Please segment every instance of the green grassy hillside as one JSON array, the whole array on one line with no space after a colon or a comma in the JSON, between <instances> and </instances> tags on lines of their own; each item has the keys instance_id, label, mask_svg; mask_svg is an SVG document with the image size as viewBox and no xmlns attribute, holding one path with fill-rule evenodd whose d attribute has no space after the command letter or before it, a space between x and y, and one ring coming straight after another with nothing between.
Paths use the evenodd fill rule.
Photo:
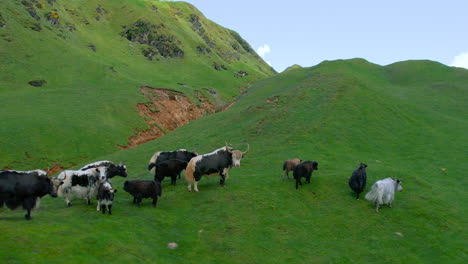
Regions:
<instances>
[{"instance_id":1,"label":"green grassy hillside","mask_svg":"<svg viewBox=\"0 0 468 264\"><path fill-rule=\"evenodd\" d=\"M467 95L468 71L428 61L408 61L382 67L360 59L324 62L314 67L291 70L256 83L228 110L196 120L155 141L130 149L94 159L127 160L130 178L152 179L146 170L147 161L155 151L183 148L205 153L220 147L227 141L234 144L248 141L252 149L241 162L241 167L232 169L225 188L219 187L218 178L203 178L199 185L200 193L188 193L183 179L174 187L163 181L163 195L156 209L150 208L150 201L146 200L141 208L133 208L130 196L121 189L124 179L115 177L113 184L120 189L116 196L113 216L103 216L79 200L69 209L61 199L45 198L41 209L33 214L34 221L24 222L22 212L0 211L2 240L0 254L7 263L28 262L45 263L76 262L189 263L465 263L467 258L466 227L467 198L465 194L467 163L466 149L468 122ZM378 214L367 200L356 201L346 182L360 162L368 164L368 189L376 181L390 176L403 180L403 192L397 193L393 208L383 207ZM313 173L311 182L295 190L293 180L280 179L283 159L296 158L319 161L319 170ZM176 250L166 248L170 241L180 245Z\"/></svg>"},{"instance_id":2,"label":"green grassy hillside","mask_svg":"<svg viewBox=\"0 0 468 264\"><path fill-rule=\"evenodd\" d=\"M0 136L2 143L0 155L0 168L6 167L23 169L39 167L44 168L59 163L66 167L89 158L118 150L117 145L126 145L127 139L137 131L146 129L148 124L138 115L136 104L149 101L140 92L140 86L175 89L184 93L197 103L200 96L205 97L219 107L229 102L251 83L274 74L274 70L266 64L236 32L222 27L207 19L192 5L182 2L155 1L89 0L70 1L60 0L13 0L3 2L0 6L0 100L2 104ZM41 87L30 85L30 81L45 81ZM239 75L239 71L247 72L246 76Z\"/></svg>"}]
</instances>

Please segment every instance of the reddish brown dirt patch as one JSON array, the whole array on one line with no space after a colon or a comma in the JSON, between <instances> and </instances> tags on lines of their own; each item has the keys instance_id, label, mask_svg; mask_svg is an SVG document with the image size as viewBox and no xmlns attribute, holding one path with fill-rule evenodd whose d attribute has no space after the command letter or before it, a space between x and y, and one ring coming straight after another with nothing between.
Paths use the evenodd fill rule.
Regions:
<instances>
[{"instance_id":1,"label":"reddish brown dirt patch","mask_svg":"<svg viewBox=\"0 0 468 264\"><path fill-rule=\"evenodd\" d=\"M49 176L52 175L53 175L58 172L60 172L66 169L76 166L78 164L74 164L69 167L66 168L64 167L60 164L55 164L52 168L49 168L45 171L47 171Z\"/></svg>"},{"instance_id":2,"label":"reddish brown dirt patch","mask_svg":"<svg viewBox=\"0 0 468 264\"><path fill-rule=\"evenodd\" d=\"M141 91L150 102L138 104L137 106L139 114L145 119L150 129L139 131L137 136L130 137L128 145L124 146L118 146L122 149L125 149L133 147L155 139L162 136L166 133L186 124L207 114L214 113L215 106L203 98L199 98L201 104L197 105L193 103L182 93L174 90L160 88L140 87Z\"/></svg>"}]
</instances>

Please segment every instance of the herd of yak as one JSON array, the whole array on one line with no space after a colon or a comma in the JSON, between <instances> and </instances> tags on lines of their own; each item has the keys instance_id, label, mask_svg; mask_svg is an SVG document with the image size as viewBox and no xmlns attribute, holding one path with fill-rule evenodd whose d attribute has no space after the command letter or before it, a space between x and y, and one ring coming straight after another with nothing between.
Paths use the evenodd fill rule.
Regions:
<instances>
[{"instance_id":1,"label":"herd of yak","mask_svg":"<svg viewBox=\"0 0 468 264\"><path fill-rule=\"evenodd\" d=\"M0 209L4 204L11 209L15 209L22 205L26 212L25 218L30 221L32 209L39 206L40 198L48 194L54 197L64 197L67 205L71 206L72 197L85 199L89 205L92 198L97 197L97 210L104 213L112 214L112 206L116 189L112 187L111 179L115 176L127 177L127 167L121 163L117 165L110 161L99 161L84 166L78 170L64 170L57 177L49 178L48 173L42 170L19 171L13 170L0 171ZM194 187L194 191L198 192L198 183L203 175L212 176L220 176L220 183L223 187L232 167L239 167L241 158L248 153L250 148L247 143L247 151L237 150L226 145L209 153L201 155L182 149L174 151L166 151L156 152L150 159L148 169L154 176L154 180L125 180L123 189L133 196L133 203L139 206L143 198L153 198L152 204L154 208L162 192L161 182L166 177L171 177L171 184L175 185L182 171L185 170L185 177L188 183L188 190L192 191L192 183ZM377 213L380 206L386 204L391 207L396 192L402 190L401 181L397 179L387 178L373 184L370 191L364 197L375 204ZM303 161L299 159L285 160L283 164L284 177L289 178L289 172L293 171L296 190L302 183L300 178L306 178L306 182L310 184L310 179L314 170L318 170L318 161ZM357 200L365 188L367 179L366 170L367 165L361 163L358 169L353 172L348 182L350 188L354 191Z\"/></svg>"}]
</instances>

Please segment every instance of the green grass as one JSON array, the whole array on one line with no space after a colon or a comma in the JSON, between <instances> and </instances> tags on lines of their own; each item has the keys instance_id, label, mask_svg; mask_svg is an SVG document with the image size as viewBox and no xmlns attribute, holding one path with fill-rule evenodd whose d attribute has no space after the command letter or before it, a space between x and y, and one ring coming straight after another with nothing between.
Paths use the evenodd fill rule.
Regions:
<instances>
[{"instance_id":1,"label":"green grass","mask_svg":"<svg viewBox=\"0 0 468 264\"><path fill-rule=\"evenodd\" d=\"M45 198L41 209L33 214L33 222L24 221L22 211L0 210L1 256L5 263L33 262L38 263L82 262L89 263L113 262L154 263L465 263L467 259L466 205L467 137L468 122L467 95L468 71L426 61L403 62L383 67L359 59L322 62L315 67L291 70L256 83L227 111L206 116L178 129L159 139L134 148L95 158L127 162L130 179L152 179L146 169L148 160L155 151L185 148L204 154L222 146L225 141L234 143L249 142L252 149L241 162L241 168L232 168L226 188L219 187L218 178L202 178L199 184L200 193L188 193L183 179L174 188L167 180L163 182L163 194L156 209L151 208L149 200L145 200L141 208L133 208L130 196L122 190L123 178L114 178L113 183L119 191L116 195L113 216L102 215L76 199L73 207L67 208L61 199ZM368 164L368 189L376 181L390 176L403 180L403 192L397 193L393 208L383 207L378 214L367 200L356 201L346 182L360 162ZM295 190L293 180L280 179L282 160L296 157L319 162L319 170L313 173L311 182ZM167 248L168 242L176 242L180 246L174 250Z\"/></svg>"},{"instance_id":2,"label":"green grass","mask_svg":"<svg viewBox=\"0 0 468 264\"><path fill-rule=\"evenodd\" d=\"M90 158L119 150L117 145L126 145L129 137L137 131L147 128L147 123L138 115L136 105L148 101L141 93L139 87L144 86L173 89L183 92L192 99L197 91L205 94L212 103L221 105L229 103L240 93L239 88L245 87L258 80L273 75L274 71L256 54L242 49L234 50L231 43L238 43L229 30L210 21L194 7L184 2L83 0L73 1L58 0L52 6L46 1L38 1L46 6L42 8L34 7L40 18L39 22L30 16L21 1L15 0L0 4L0 13L5 26L0 28L0 100L2 104L0 136L3 142L0 154L1 168L47 168L59 163L67 167ZM149 46L127 40L121 34L140 19L144 19L151 25L165 25L157 31L173 38L185 53L184 58L167 58L157 55L150 62L141 51ZM205 35L214 45L210 54L200 54L195 50L198 45L206 44L204 39L193 30L188 18L193 14L198 16L205 31ZM61 25L51 25L44 16L55 8ZM46 80L47 84L42 87L32 87L27 82L38 79ZM226 65L228 70L216 71L212 66L214 62ZM234 74L240 70L248 71L249 75L243 78L235 78ZM218 92L217 98L205 92L210 87ZM29 29L36 23L43 29L39 32ZM226 57L226 53L238 55L239 60ZM72 32L65 27L70 25L77 29ZM97 12L97 7L106 11L103 15ZM88 45L95 45L95 53Z\"/></svg>"}]
</instances>

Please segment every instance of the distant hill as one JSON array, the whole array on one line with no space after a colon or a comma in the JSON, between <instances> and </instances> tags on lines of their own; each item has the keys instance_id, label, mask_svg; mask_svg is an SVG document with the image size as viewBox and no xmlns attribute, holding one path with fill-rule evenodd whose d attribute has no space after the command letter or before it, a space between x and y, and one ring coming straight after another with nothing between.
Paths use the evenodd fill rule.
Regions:
<instances>
[{"instance_id":1,"label":"distant hill","mask_svg":"<svg viewBox=\"0 0 468 264\"><path fill-rule=\"evenodd\" d=\"M167 126L150 118L152 113L168 113L169 109L165 109L155 98L157 91L165 91L164 96L182 102L179 108L194 109L202 115L220 110L254 82L274 74L274 70L263 61L240 35L209 20L192 5L182 2L159 1L45 0L11 0L0 4L0 59L3 67L0 73L0 101L5 102L2 109L0 135L3 141L0 168L67 167L87 158L110 152L145 141L174 129L174 125ZM186 117L177 122L178 126L201 115L185 112ZM159 88L150 94L143 91L144 87ZM154 134L145 140L147 134Z\"/></svg>"},{"instance_id":2,"label":"distant hill","mask_svg":"<svg viewBox=\"0 0 468 264\"><path fill-rule=\"evenodd\" d=\"M295 65L292 65L287 68L282 72L284 72L292 70L299 69L303 68L303 67L297 64L293 64Z\"/></svg>"}]
</instances>

